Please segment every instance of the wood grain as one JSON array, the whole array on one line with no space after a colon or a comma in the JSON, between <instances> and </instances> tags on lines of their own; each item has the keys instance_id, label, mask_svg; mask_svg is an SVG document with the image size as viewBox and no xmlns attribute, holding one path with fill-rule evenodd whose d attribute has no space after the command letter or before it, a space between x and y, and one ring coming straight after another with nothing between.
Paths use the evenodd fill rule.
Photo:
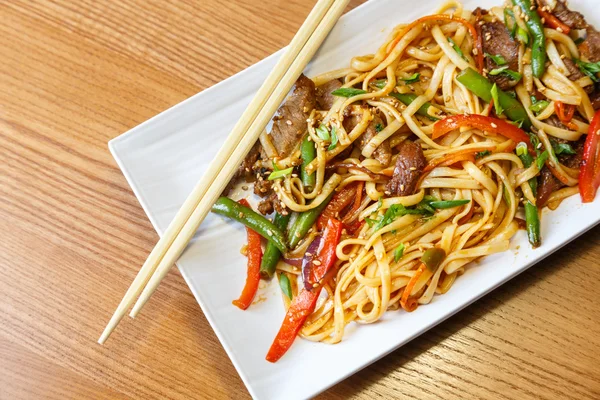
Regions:
<instances>
[{"instance_id":1,"label":"wood grain","mask_svg":"<svg viewBox=\"0 0 600 400\"><path fill-rule=\"evenodd\" d=\"M94 342L157 238L148 221L107 150L107 141L171 106L258 61L287 44L313 5L301 0L172 1L11 0L0 3L0 197L0 399L74 398L142 398L146 399L249 398L245 388L178 272L173 270L135 323L126 320L104 348ZM564 249L419 338L321 395L322 399L419 398L600 399L600 368L597 355L600 344L600 322L596 299L600 298L600 228L596 228Z\"/></svg>"}]
</instances>

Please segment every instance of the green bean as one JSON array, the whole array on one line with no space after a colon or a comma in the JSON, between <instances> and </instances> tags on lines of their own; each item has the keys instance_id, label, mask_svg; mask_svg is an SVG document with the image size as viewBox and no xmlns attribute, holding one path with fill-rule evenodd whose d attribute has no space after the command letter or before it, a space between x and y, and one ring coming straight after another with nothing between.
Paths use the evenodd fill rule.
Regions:
<instances>
[{"instance_id":1,"label":"green bean","mask_svg":"<svg viewBox=\"0 0 600 400\"><path fill-rule=\"evenodd\" d=\"M226 197L220 197L212 208L212 212L216 213L240 222L249 228L255 231L274 245L283 253L287 252L287 248L284 234L270 221L253 210L238 203Z\"/></svg>"},{"instance_id":2,"label":"green bean","mask_svg":"<svg viewBox=\"0 0 600 400\"><path fill-rule=\"evenodd\" d=\"M528 29L533 37L531 59L531 64L534 76L538 78L541 78L545 71L546 55L546 43L543 25L535 7L532 7L531 0L512 0L513 5L519 6L522 12L525 16L525 22Z\"/></svg>"},{"instance_id":3,"label":"green bean","mask_svg":"<svg viewBox=\"0 0 600 400\"><path fill-rule=\"evenodd\" d=\"M302 163L300 173L303 186L310 190L310 189L314 187L316 180L316 173L309 174L306 170L306 167L314 160L316 156L316 152L313 141L309 140L310 135L306 135L301 145L301 153Z\"/></svg>"},{"instance_id":4,"label":"green bean","mask_svg":"<svg viewBox=\"0 0 600 400\"><path fill-rule=\"evenodd\" d=\"M297 246L300 241L308 232L327 205L335 193L333 191L322 203L313 209L300 214L288 232L288 243L290 248L293 249Z\"/></svg>"},{"instance_id":5,"label":"green bean","mask_svg":"<svg viewBox=\"0 0 600 400\"><path fill-rule=\"evenodd\" d=\"M281 253L277 246L273 243L269 241L266 247L261 261L260 272L262 278L267 279L272 277L275 271L276 267L281 255ZM276 213L273 221L274 225L278 228L283 232L285 232L290 218L290 214L284 215Z\"/></svg>"}]
</instances>

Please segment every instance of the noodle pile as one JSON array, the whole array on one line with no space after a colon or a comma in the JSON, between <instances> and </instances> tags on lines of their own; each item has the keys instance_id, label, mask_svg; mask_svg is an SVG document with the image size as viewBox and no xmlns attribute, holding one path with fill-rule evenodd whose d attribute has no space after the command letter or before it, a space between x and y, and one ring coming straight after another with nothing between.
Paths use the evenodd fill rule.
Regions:
<instances>
[{"instance_id":1,"label":"noodle pile","mask_svg":"<svg viewBox=\"0 0 600 400\"><path fill-rule=\"evenodd\" d=\"M504 137L469 127L456 130L436 140L432 139L434 120L416 112L427 103L431 103L428 114L441 118L449 115L470 114L489 115L493 107L481 100L456 80L456 74L468 68L477 69L478 52L470 29L475 23L475 16L456 1L448 1L435 13L449 15L448 19L434 19L396 27L376 53L353 58L350 67L326 73L313 78L317 87L333 79L341 79L344 88L360 88L367 93L337 98L330 110L314 110L308 121L308 134L316 147L316 157L306 169L316 175L315 187L305 188L299 176L293 175L274 181L274 190L288 209L296 213L311 210L332 194L355 182L364 185L364 195L355 211L345 217L344 223L381 220L393 205L416 206L428 197L443 200L471 200L467 205L439 210L429 216L406 214L375 231L372 223L364 223L355 234L344 233L337 248L336 277L323 285L325 294L299 333L304 339L333 343L341 342L347 323L375 323L389 310L405 309L409 311L432 301L433 295L446 293L471 262L485 256L508 250L510 240L518 231L520 206L524 200L537 202L528 181L540 174L540 167L535 163L527 168L515 153L516 143ZM586 132L594 111L584 88L594 83L587 75L574 82L568 79L563 58L579 58L578 48L570 37L553 29L546 29L546 49L550 63L541 79L534 77L530 63L531 50L521 45L519 52L519 72L523 78L515 87L516 96L524 106L540 141L539 147L553 155L551 137L575 142ZM429 167L419 182L416 194L396 198L386 192L385 185L394 170L396 153L388 166L383 166L372 157L376 148L387 139L392 149L410 137L421 146ZM566 167L554 156L549 162L565 179L567 186L552 194L548 205L553 209L564 199L577 193L578 170ZM409 293L413 301L401 305L401 299L407 285L416 273L425 250L440 247L447 255L436 271L423 270ZM361 150L355 146L338 167L328 165L364 134L369 124L376 116L385 121L384 126ZM567 129L550 124L546 120L555 115L555 102L576 106L579 112ZM302 272L281 260L277 268L279 274L287 274L296 296ZM542 113L536 114L530 110L533 89L544 94L550 103ZM317 233L315 228L286 258L301 257ZM333 149L317 130L320 125L336 130L338 143ZM289 157L276 161L280 169L300 164L300 153L298 149ZM410 93L418 95L408 107L397 99L391 93ZM353 116L361 121L350 131L346 131L342 122ZM503 22L504 6L490 9L491 15ZM515 12L516 23L526 29L519 12ZM420 78L417 82L405 83L417 73ZM398 258L398 246L403 246L403 254ZM284 296L287 308L291 302Z\"/></svg>"}]
</instances>

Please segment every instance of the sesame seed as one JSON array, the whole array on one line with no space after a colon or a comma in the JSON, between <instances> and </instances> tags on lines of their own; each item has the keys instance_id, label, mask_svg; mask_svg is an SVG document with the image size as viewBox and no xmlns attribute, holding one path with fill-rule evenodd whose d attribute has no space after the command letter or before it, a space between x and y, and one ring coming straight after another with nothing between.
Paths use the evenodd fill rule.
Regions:
<instances>
[{"instance_id":1,"label":"sesame seed","mask_svg":"<svg viewBox=\"0 0 600 400\"><path fill-rule=\"evenodd\" d=\"M545 22L545 18L541 18L541 20L540 20L543 25Z\"/></svg>"},{"instance_id":2,"label":"sesame seed","mask_svg":"<svg viewBox=\"0 0 600 400\"><path fill-rule=\"evenodd\" d=\"M563 33L563 29L561 27L557 27L556 30L559 32Z\"/></svg>"},{"instance_id":3,"label":"sesame seed","mask_svg":"<svg viewBox=\"0 0 600 400\"><path fill-rule=\"evenodd\" d=\"M266 232L268 236L272 236L273 234L274 233L270 230L266 230L268 231Z\"/></svg>"},{"instance_id":4,"label":"sesame seed","mask_svg":"<svg viewBox=\"0 0 600 400\"><path fill-rule=\"evenodd\" d=\"M492 122L491 125L493 128L497 128L498 127L497 124L496 124Z\"/></svg>"},{"instance_id":5,"label":"sesame seed","mask_svg":"<svg viewBox=\"0 0 600 400\"><path fill-rule=\"evenodd\" d=\"M313 263L314 265L319 266L321 265L321 262L318 260L314 260Z\"/></svg>"},{"instance_id":6,"label":"sesame seed","mask_svg":"<svg viewBox=\"0 0 600 400\"><path fill-rule=\"evenodd\" d=\"M414 171L418 169L415 167L410 167L409 170Z\"/></svg>"},{"instance_id":7,"label":"sesame seed","mask_svg":"<svg viewBox=\"0 0 600 400\"><path fill-rule=\"evenodd\" d=\"M542 143L538 143L537 147L536 145L537 149L543 148L542 147Z\"/></svg>"},{"instance_id":8,"label":"sesame seed","mask_svg":"<svg viewBox=\"0 0 600 400\"><path fill-rule=\"evenodd\" d=\"M238 216L239 218L243 218L244 217L244 213L243 212L239 212Z\"/></svg>"},{"instance_id":9,"label":"sesame seed","mask_svg":"<svg viewBox=\"0 0 600 400\"><path fill-rule=\"evenodd\" d=\"M403 183L400 187L400 190L403 191L405 190L405 186Z\"/></svg>"},{"instance_id":10,"label":"sesame seed","mask_svg":"<svg viewBox=\"0 0 600 400\"><path fill-rule=\"evenodd\" d=\"M314 288L318 287L318 283L313 283L312 287L313 285L313 289Z\"/></svg>"},{"instance_id":11,"label":"sesame seed","mask_svg":"<svg viewBox=\"0 0 600 400\"><path fill-rule=\"evenodd\" d=\"M302 235L298 232L295 234L296 237L301 238Z\"/></svg>"},{"instance_id":12,"label":"sesame seed","mask_svg":"<svg viewBox=\"0 0 600 400\"><path fill-rule=\"evenodd\" d=\"M312 255L312 253L308 252L306 252L305 255L309 257L313 256Z\"/></svg>"},{"instance_id":13,"label":"sesame seed","mask_svg":"<svg viewBox=\"0 0 600 400\"><path fill-rule=\"evenodd\" d=\"M286 123L289 127L290 126L292 125L292 121L291 120L287 120Z\"/></svg>"}]
</instances>

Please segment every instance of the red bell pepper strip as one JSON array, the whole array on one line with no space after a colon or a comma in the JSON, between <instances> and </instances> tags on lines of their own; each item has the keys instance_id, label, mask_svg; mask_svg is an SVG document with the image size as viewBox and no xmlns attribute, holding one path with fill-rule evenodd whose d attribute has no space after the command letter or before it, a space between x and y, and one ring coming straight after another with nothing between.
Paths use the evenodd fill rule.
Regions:
<instances>
[{"instance_id":1,"label":"red bell pepper strip","mask_svg":"<svg viewBox=\"0 0 600 400\"><path fill-rule=\"evenodd\" d=\"M600 110L595 113L591 122L584 148L582 165L580 170L579 179L579 186L581 198L584 203L588 203L593 201L597 191L600 186Z\"/></svg>"},{"instance_id":2,"label":"red bell pepper strip","mask_svg":"<svg viewBox=\"0 0 600 400\"><path fill-rule=\"evenodd\" d=\"M313 279L317 283L313 290L302 289L298 295L294 297L285 317L278 333L272 344L265 359L270 362L276 362L284 355L291 346L307 318L314 311L321 289L322 285L326 279L332 275L328 273L332 268L336 260L336 248L341 236L343 225L340 221L331 217L327 222L322 241L318 254L313 263L312 275Z\"/></svg>"},{"instance_id":3,"label":"red bell pepper strip","mask_svg":"<svg viewBox=\"0 0 600 400\"><path fill-rule=\"evenodd\" d=\"M317 227L321 232L326 227L328 219L333 218L338 218L340 213L354 201L356 190L356 184L349 184L339 191L334 196L317 220Z\"/></svg>"},{"instance_id":4,"label":"red bell pepper strip","mask_svg":"<svg viewBox=\"0 0 600 400\"><path fill-rule=\"evenodd\" d=\"M540 17L544 19L544 24L554 29L560 28L559 32L561 32L568 35L572 29L567 25L565 24L552 14L543 10L542 8L537 8L537 12Z\"/></svg>"},{"instance_id":5,"label":"red bell pepper strip","mask_svg":"<svg viewBox=\"0 0 600 400\"><path fill-rule=\"evenodd\" d=\"M434 125L432 138L436 139L444 135L449 132L462 127L467 126L483 130L494 134L503 136L514 141L516 143L525 142L532 151L533 149L529 137L524 131L516 126L501 119L474 114L462 114L447 117Z\"/></svg>"},{"instance_id":6,"label":"red bell pepper strip","mask_svg":"<svg viewBox=\"0 0 600 400\"><path fill-rule=\"evenodd\" d=\"M260 280L260 266L262 257L261 240L261 236L253 230L246 228L248 241L247 249L248 255L248 269L246 281L244 288L240 297L231 303L243 310L246 310L252 302L257 292ZM250 207L248 203L244 198L238 202L246 207Z\"/></svg>"}]
</instances>

